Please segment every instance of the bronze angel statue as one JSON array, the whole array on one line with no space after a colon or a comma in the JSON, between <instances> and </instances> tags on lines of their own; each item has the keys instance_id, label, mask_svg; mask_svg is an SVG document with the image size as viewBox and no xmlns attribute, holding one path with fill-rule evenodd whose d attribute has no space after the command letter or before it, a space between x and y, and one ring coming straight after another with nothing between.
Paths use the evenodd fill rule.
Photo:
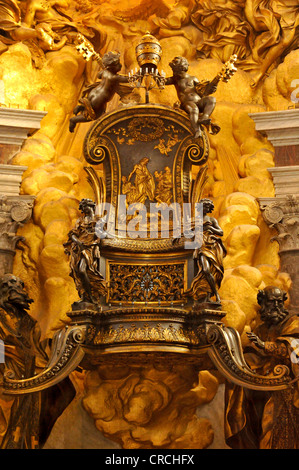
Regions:
<instances>
[{"instance_id":1,"label":"bronze angel statue","mask_svg":"<svg viewBox=\"0 0 299 470\"><path fill-rule=\"evenodd\" d=\"M226 255L226 249L223 244L221 237L223 236L223 231L219 225L217 220L213 217L208 216L214 209L214 205L212 201L208 199L202 199L201 202L203 209L203 226L202 245L194 250L194 258L197 262L198 272L192 281L190 289L186 291L185 295L192 298L196 301L209 302L211 297L215 296L216 302L220 304L220 299L218 291L222 281L224 273L223 263L223 259Z\"/></svg>"},{"instance_id":2,"label":"bronze angel statue","mask_svg":"<svg viewBox=\"0 0 299 470\"><path fill-rule=\"evenodd\" d=\"M69 255L71 272L70 274L74 281L82 302L95 304L99 304L102 298L106 293L106 283L100 271L100 239L96 224L100 223L100 219L96 217L95 212L96 203L89 199L82 199L78 208L82 212L82 216L78 219L74 228L69 233L68 240L64 245L65 249L65 253Z\"/></svg>"}]
</instances>

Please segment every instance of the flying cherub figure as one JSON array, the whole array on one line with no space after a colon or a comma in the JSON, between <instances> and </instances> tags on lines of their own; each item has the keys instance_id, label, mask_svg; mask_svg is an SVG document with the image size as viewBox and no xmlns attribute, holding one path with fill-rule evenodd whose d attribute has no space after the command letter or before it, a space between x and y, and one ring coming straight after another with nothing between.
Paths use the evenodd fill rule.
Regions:
<instances>
[{"instance_id":1,"label":"flying cherub figure","mask_svg":"<svg viewBox=\"0 0 299 470\"><path fill-rule=\"evenodd\" d=\"M75 115L70 120L69 129L73 133L77 123L88 122L99 118L106 110L107 103L108 103L118 91L120 83L128 83L128 77L117 74L121 69L120 56L120 52L109 52L103 55L102 61L103 69L99 72L98 77L102 80L91 85L85 89L79 102L80 104L76 106L73 112Z\"/></svg>"},{"instance_id":2,"label":"flying cherub figure","mask_svg":"<svg viewBox=\"0 0 299 470\"><path fill-rule=\"evenodd\" d=\"M228 61L224 65L221 71L211 81L207 80L200 80L196 77L188 74L189 63L185 57L178 56L173 59L169 64L173 71L173 76L166 79L166 85L174 85L176 89L181 108L188 114L194 133L195 138L201 137L202 133L201 126L205 126L211 134L215 134L220 131L220 127L216 124L211 122L211 115L215 108L216 102L216 98L210 95L216 92L219 81L227 82L238 69L234 65L237 59L237 55L232 55Z\"/></svg>"},{"instance_id":3,"label":"flying cherub figure","mask_svg":"<svg viewBox=\"0 0 299 470\"><path fill-rule=\"evenodd\" d=\"M169 64L173 71L173 76L166 79L166 85L174 85L181 105L181 108L189 114L190 121L194 131L195 137L201 136L201 130L200 125L209 125L211 122L210 116L215 108L216 102L215 97L209 96L216 91L217 85L212 83L208 83L202 95L198 93L199 80L194 76L192 76L187 73L189 66L187 59L179 56L173 59Z\"/></svg>"}]
</instances>

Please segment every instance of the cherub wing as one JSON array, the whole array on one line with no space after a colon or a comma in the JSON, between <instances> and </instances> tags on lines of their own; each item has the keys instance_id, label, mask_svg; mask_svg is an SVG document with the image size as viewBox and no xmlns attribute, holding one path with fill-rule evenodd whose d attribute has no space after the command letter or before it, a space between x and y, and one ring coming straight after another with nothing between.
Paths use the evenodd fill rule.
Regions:
<instances>
[{"instance_id":1,"label":"cherub wing","mask_svg":"<svg viewBox=\"0 0 299 470\"><path fill-rule=\"evenodd\" d=\"M131 86L125 83L118 83L117 87L116 92L120 97L121 99L128 95L132 94L133 92L133 90Z\"/></svg>"}]
</instances>

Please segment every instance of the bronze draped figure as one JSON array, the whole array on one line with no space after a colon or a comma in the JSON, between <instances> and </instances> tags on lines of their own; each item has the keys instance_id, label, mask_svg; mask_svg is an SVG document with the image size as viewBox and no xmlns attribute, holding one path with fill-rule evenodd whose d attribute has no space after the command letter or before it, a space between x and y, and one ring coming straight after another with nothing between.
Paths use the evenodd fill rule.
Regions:
<instances>
[{"instance_id":1,"label":"bronze draped figure","mask_svg":"<svg viewBox=\"0 0 299 470\"><path fill-rule=\"evenodd\" d=\"M64 244L65 252L69 257L71 270L70 274L73 279L82 302L98 304L106 292L106 287L104 279L100 271L100 240L96 233L96 226L99 221L95 214L95 203L89 199L82 199L79 206L83 216L78 219L74 228L69 232L68 241Z\"/></svg>"},{"instance_id":2,"label":"bronze draped figure","mask_svg":"<svg viewBox=\"0 0 299 470\"><path fill-rule=\"evenodd\" d=\"M3 396L2 381L2 375L8 373L18 379L23 379L34 377L38 369L43 368L49 359L48 355L49 349L49 340L41 340L41 331L38 323L28 312L30 305L33 301L29 297L25 289L23 281L15 275L5 274L0 280L0 339L4 342L5 363L0 364L0 391L1 401L13 400L9 415L7 415L7 408L0 405L0 449L32 449L42 447L50 433L55 421L75 396L75 390L71 381L68 377L58 385L44 391L30 394L13 397Z\"/></svg>"},{"instance_id":3,"label":"bronze draped figure","mask_svg":"<svg viewBox=\"0 0 299 470\"><path fill-rule=\"evenodd\" d=\"M287 365L291 371L291 375L294 382L287 389L270 392L262 392L246 389L240 386L227 382L226 388L225 432L228 445L233 448L254 449L299 449L299 385L298 381L299 363L298 351L299 337L299 319L297 314L291 314L284 308L284 303L287 298L286 293L277 287L269 286L258 293L258 302L260 306L260 315L262 322L253 333L247 333L252 345L245 348L244 353L247 362L256 373L265 375L274 369L277 364Z\"/></svg>"},{"instance_id":4,"label":"bronze draped figure","mask_svg":"<svg viewBox=\"0 0 299 470\"><path fill-rule=\"evenodd\" d=\"M221 239L223 232L216 219L207 215L214 210L214 205L212 201L208 199L201 199L203 210L203 227L202 242L201 246L195 249L193 258L197 261L198 271L193 280L190 288L185 293L185 295L192 298L196 301L209 302L212 296L215 296L216 302L220 303L220 298L218 292L224 274L223 259L226 255L226 249L223 244Z\"/></svg>"}]
</instances>

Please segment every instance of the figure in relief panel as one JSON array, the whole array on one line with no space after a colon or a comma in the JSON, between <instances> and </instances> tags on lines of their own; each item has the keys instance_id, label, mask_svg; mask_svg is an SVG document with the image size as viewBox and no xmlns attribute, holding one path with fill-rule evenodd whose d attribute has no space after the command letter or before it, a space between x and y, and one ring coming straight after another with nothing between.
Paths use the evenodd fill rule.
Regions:
<instances>
[{"instance_id":1,"label":"figure in relief panel","mask_svg":"<svg viewBox=\"0 0 299 470\"><path fill-rule=\"evenodd\" d=\"M23 19L20 7L21 3L14 0L0 0L0 39L3 45L3 50L15 41L22 41L27 45L31 52L33 61L36 67L41 68L43 64L42 58L45 52L60 50L68 41L72 42L77 33L75 32L77 27L65 13L61 14L56 11L54 7L68 8L68 2L64 0L46 1L35 0L27 2ZM75 36L71 39L69 35L72 31Z\"/></svg>"},{"instance_id":2,"label":"figure in relief panel","mask_svg":"<svg viewBox=\"0 0 299 470\"><path fill-rule=\"evenodd\" d=\"M138 164L135 165L132 171L128 177L129 182L134 174L135 177L134 185L138 193L138 199L134 202L139 202L143 204L147 200L154 201L155 182L153 177L149 171L147 167L148 161L149 163L149 158L145 157L140 160Z\"/></svg>"},{"instance_id":3,"label":"figure in relief panel","mask_svg":"<svg viewBox=\"0 0 299 470\"><path fill-rule=\"evenodd\" d=\"M172 178L172 174L171 169L167 166L166 166L163 173L163 171L157 172L159 171L155 171L154 175L158 183L155 190L155 199L158 203L163 204L163 203L169 205L173 196L172 192L173 190Z\"/></svg>"}]
</instances>

